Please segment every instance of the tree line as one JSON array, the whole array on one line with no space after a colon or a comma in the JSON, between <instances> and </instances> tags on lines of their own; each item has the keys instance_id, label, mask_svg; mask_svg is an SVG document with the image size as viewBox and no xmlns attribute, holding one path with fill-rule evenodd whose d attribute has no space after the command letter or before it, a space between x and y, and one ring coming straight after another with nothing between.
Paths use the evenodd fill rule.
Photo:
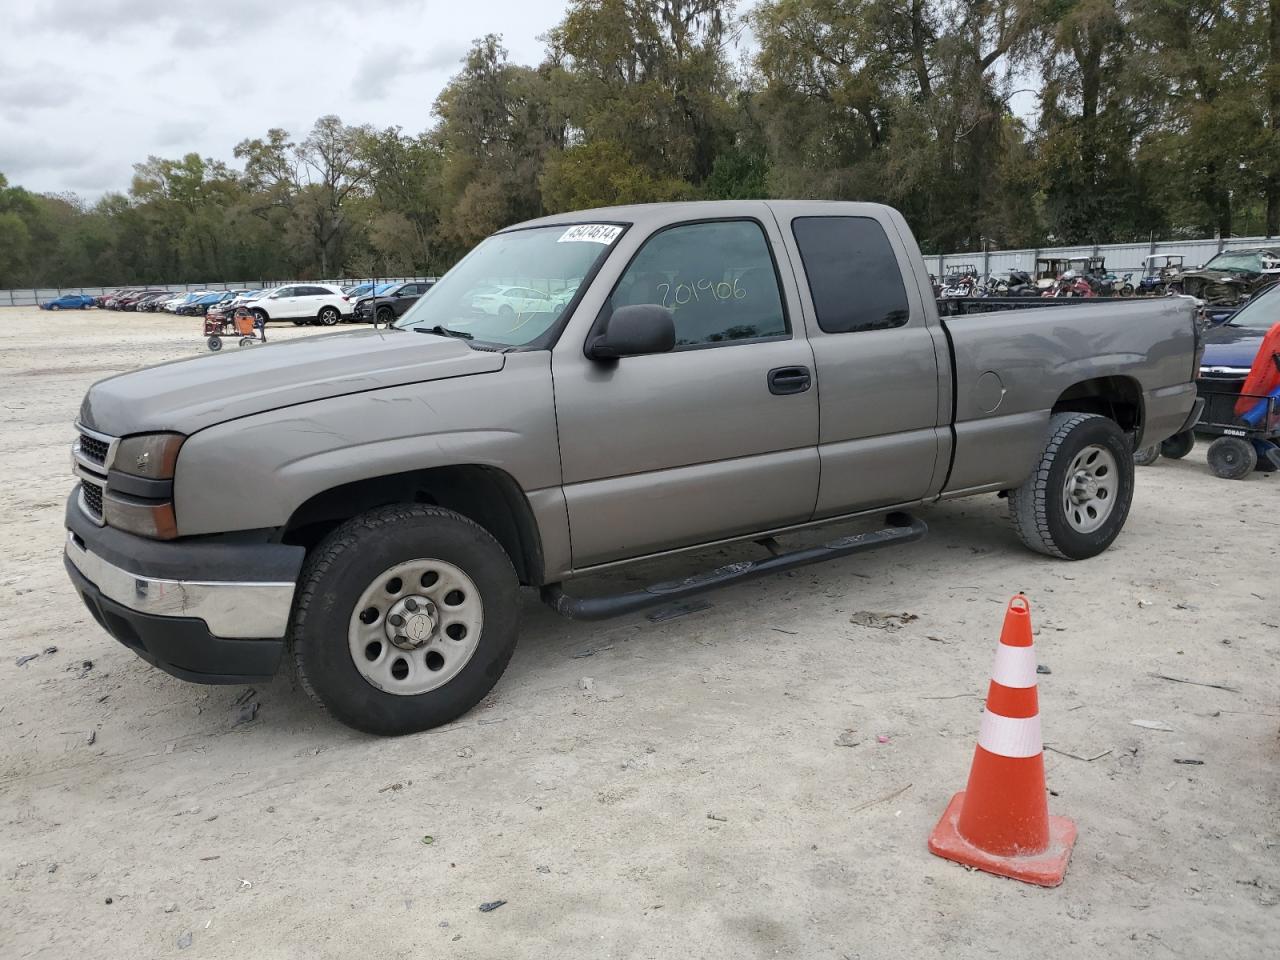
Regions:
<instances>
[{"instance_id":1,"label":"tree line","mask_svg":"<svg viewBox=\"0 0 1280 960\"><path fill-rule=\"evenodd\" d=\"M325 115L303 136L277 128L234 145L234 165L195 153L137 163L130 188L87 204L74 195L32 193L0 177L0 288L272 278L432 274L443 272L480 238L511 222L576 208L643 201L779 197L878 200L901 208L927 252L1189 236L1280 233L1280 0L766 0L740 13L731 0L570 0L537 65L512 63L497 34L476 41L436 100L426 130L376 129ZM1013 109L1019 102L1037 105L1029 122ZM750 56L738 41L750 27Z\"/></svg>"}]
</instances>

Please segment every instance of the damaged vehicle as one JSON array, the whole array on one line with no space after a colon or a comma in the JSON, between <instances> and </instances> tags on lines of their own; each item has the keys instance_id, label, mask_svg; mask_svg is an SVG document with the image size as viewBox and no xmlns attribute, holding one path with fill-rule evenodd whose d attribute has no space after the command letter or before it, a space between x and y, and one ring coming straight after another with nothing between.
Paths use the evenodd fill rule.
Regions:
<instances>
[{"instance_id":1,"label":"damaged vehicle","mask_svg":"<svg viewBox=\"0 0 1280 960\"><path fill-rule=\"evenodd\" d=\"M74 587L100 626L143 659L185 680L208 683L260 682L287 662L309 694L342 722L373 734L406 734L451 721L475 706L499 681L517 644L524 586L566 617L591 620L632 613L768 574L914 542L927 532L916 511L939 501L980 494L1006 497L1014 535L1033 551L1069 561L1098 556L1122 533L1134 491L1133 448L1156 444L1194 424L1200 329L1187 297L1001 310L940 316L925 262L902 214L881 204L811 201L719 201L624 206L558 215L510 226L480 243L388 328L341 332L174 362L101 380L83 398L72 455L77 483L66 505L65 565ZM634 563L734 542L758 543L760 556L644 587L615 577L612 592L585 595L575 582ZM820 544L787 547L786 535L838 522L861 526ZM507 299L493 311L474 308L477 291L515 287L555 293Z\"/></svg>"},{"instance_id":2,"label":"damaged vehicle","mask_svg":"<svg viewBox=\"0 0 1280 960\"><path fill-rule=\"evenodd\" d=\"M1241 303L1256 291L1280 278L1280 246L1226 250L1214 257L1199 269L1179 272L1167 278L1164 283L1169 292L1193 296L1211 305L1233 305Z\"/></svg>"}]
</instances>

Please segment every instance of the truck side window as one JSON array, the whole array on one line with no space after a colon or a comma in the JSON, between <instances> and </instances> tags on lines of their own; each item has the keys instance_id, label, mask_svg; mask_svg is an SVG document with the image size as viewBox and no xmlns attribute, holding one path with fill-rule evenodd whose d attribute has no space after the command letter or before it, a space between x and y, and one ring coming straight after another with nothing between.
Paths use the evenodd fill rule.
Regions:
<instances>
[{"instance_id":1,"label":"truck side window","mask_svg":"<svg viewBox=\"0 0 1280 960\"><path fill-rule=\"evenodd\" d=\"M887 329L905 325L909 318L909 308L898 262L882 227L875 219L866 217L798 217L792 221L792 229L803 263L819 326L825 333L843 333Z\"/></svg>"},{"instance_id":2,"label":"truck side window","mask_svg":"<svg viewBox=\"0 0 1280 960\"><path fill-rule=\"evenodd\" d=\"M639 304L656 304L671 309L675 322L677 348L788 336L790 328L783 306L773 261L762 228L752 220L737 220L683 224L658 232L646 242L618 282L611 299L611 308Z\"/></svg>"}]
</instances>

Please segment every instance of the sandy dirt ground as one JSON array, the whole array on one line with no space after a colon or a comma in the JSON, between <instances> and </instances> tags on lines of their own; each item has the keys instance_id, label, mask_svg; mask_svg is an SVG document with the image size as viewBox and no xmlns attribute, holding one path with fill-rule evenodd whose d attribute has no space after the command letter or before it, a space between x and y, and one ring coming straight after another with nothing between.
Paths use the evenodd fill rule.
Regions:
<instances>
[{"instance_id":1,"label":"sandy dirt ground","mask_svg":"<svg viewBox=\"0 0 1280 960\"><path fill-rule=\"evenodd\" d=\"M1273 955L1280 935L1280 703L1280 597L1275 566L1280 479L1259 474L1235 484L1209 475L1200 447L1188 459L1143 469L1127 531L1107 555L1076 565L1031 555L1017 543L995 496L930 509L931 535L918 545L805 569L712 594L708 608L657 624L640 615L596 626L563 621L527 596L522 640L507 674L483 705L450 727L391 741L360 736L321 715L286 675L259 689L189 686L147 666L96 627L68 584L60 560L72 420L85 388L110 373L203 351L194 320L95 312L0 311L0 750L0 957L293 958L512 957L1116 957L1259 958ZM1051 810L1075 818L1081 834L1064 887L1050 892L968 871L928 854L925 839L954 791L963 789L1004 604L1020 588L1032 598L1041 686ZM644 581L756 553L749 546L683 558L614 579ZM896 630L865 625L864 611L914 615ZM236 724L243 698L261 704L253 720ZM1169 731L1134 727L1132 720L1161 721ZM282 339L315 331L272 327Z\"/></svg>"}]
</instances>

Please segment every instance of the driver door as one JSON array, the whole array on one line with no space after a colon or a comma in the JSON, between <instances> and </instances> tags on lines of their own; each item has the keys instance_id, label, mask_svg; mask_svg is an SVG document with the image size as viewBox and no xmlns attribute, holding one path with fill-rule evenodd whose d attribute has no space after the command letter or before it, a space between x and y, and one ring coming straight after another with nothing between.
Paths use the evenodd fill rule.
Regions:
<instances>
[{"instance_id":1,"label":"driver door","mask_svg":"<svg viewBox=\"0 0 1280 960\"><path fill-rule=\"evenodd\" d=\"M674 351L601 363L584 356L582 339L561 338L553 357L555 402L574 567L578 569L803 522L813 514L818 487L818 402L810 345L794 336L788 304L796 299L774 263L765 226L752 218L678 224L658 231L645 242L620 277L604 307L604 315L620 306L651 303L671 309L677 333Z\"/></svg>"}]
</instances>

